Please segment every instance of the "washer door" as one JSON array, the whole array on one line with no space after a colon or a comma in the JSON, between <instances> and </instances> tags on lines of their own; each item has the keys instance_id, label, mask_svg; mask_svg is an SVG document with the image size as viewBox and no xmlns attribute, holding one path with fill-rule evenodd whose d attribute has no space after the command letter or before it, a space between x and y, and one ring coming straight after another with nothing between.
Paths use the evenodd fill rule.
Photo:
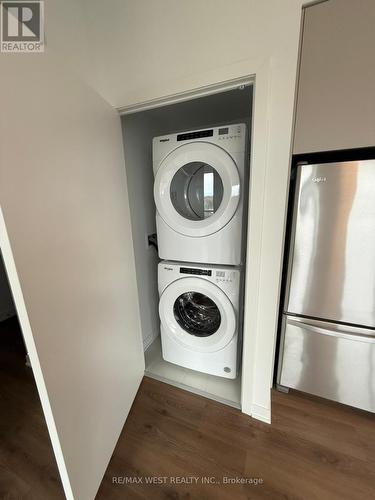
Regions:
<instances>
[{"instance_id":1,"label":"washer door","mask_svg":"<svg viewBox=\"0 0 375 500\"><path fill-rule=\"evenodd\" d=\"M165 289L161 296L159 306L159 315L166 334L170 336L184 347L200 352L211 352L220 350L230 342L236 331L236 316L232 305L226 294L214 284L201 278L189 277L176 280Z\"/></svg>"},{"instance_id":2,"label":"washer door","mask_svg":"<svg viewBox=\"0 0 375 500\"><path fill-rule=\"evenodd\" d=\"M238 170L232 157L221 148L210 143L196 142L181 146L173 151L163 160L156 174L154 188L154 196L157 209L161 217L173 230L187 236L200 237L212 234L223 228L232 218L236 212L240 196L240 180Z\"/></svg>"}]
</instances>

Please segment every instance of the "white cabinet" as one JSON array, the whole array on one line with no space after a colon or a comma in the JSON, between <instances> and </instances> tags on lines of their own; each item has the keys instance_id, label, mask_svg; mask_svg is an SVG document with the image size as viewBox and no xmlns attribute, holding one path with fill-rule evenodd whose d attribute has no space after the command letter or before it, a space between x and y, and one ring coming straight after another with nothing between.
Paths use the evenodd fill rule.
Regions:
<instances>
[{"instance_id":1,"label":"white cabinet","mask_svg":"<svg viewBox=\"0 0 375 500\"><path fill-rule=\"evenodd\" d=\"M293 150L294 154L373 146L375 145L375 66L374 62L375 46L375 0L328 0L305 9L300 65L294 144Z\"/></svg>"},{"instance_id":2,"label":"white cabinet","mask_svg":"<svg viewBox=\"0 0 375 500\"><path fill-rule=\"evenodd\" d=\"M93 91L67 74L57 60L44 53L43 57L13 55L1 61L0 99L1 103L0 132L0 243L22 328L66 495L69 500L86 500L94 498L144 373L144 359L142 346L134 260L120 120L117 112Z\"/></svg>"}]
</instances>

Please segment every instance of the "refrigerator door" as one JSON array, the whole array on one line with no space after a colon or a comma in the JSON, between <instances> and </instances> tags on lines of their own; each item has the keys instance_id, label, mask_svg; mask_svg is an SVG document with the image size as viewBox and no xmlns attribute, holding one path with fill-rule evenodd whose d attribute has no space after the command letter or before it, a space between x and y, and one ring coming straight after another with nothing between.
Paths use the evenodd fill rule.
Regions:
<instances>
[{"instance_id":1,"label":"refrigerator door","mask_svg":"<svg viewBox=\"0 0 375 500\"><path fill-rule=\"evenodd\" d=\"M283 316L285 330L283 354L278 379L279 384L369 411L375 412L375 330L356 328L319 321Z\"/></svg>"},{"instance_id":2,"label":"refrigerator door","mask_svg":"<svg viewBox=\"0 0 375 500\"><path fill-rule=\"evenodd\" d=\"M375 327L375 160L299 166L294 211L293 229L294 245L292 240L289 258L288 293L286 299L286 311L293 314L370 327Z\"/></svg>"}]
</instances>

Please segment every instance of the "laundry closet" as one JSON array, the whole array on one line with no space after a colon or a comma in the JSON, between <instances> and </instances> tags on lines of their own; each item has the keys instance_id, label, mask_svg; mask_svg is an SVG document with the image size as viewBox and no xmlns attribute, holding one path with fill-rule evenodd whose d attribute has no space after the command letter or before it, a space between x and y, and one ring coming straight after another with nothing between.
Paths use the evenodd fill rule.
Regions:
<instances>
[{"instance_id":1,"label":"laundry closet","mask_svg":"<svg viewBox=\"0 0 375 500\"><path fill-rule=\"evenodd\" d=\"M250 152L253 85L249 82L203 95L192 96L181 102L152 103L144 109L124 109L121 117L125 155L125 159L143 345L145 353L145 375L241 409L241 379L243 306L246 258L247 215L250 172ZM221 218L208 237L196 237L195 228L207 226L218 212L220 205L225 206ZM166 332L161 343L160 319L165 324L179 330L180 341L173 342ZM165 157L169 157L170 183L166 185L158 169ZM198 333L195 319L204 309L208 311L205 324ZM196 287L193 301L190 287L194 282ZM227 347L232 336L231 329L235 332L231 347ZM176 212L176 220L171 219Z\"/></svg>"},{"instance_id":2,"label":"laundry closet","mask_svg":"<svg viewBox=\"0 0 375 500\"><path fill-rule=\"evenodd\" d=\"M4 100L4 112L14 120L2 128L1 141L3 159L0 173L6 181L0 184L0 246L63 486L67 498L94 498L141 383L145 375L235 407L250 415L259 415L251 400L254 344L249 324L241 340L243 314L252 298L246 294L247 305L243 309L244 288L256 282L256 276L245 279L245 269L251 264L245 242L255 231L246 233L251 210L247 214L247 205L256 201L254 196L247 200L248 189L255 172L250 170L250 148L254 78L250 76L224 82L135 108L116 111L82 82L61 75L54 61L43 58L33 62L32 72L37 77L13 99ZM176 273L174 281L201 280L203 289L181 291L180 295L193 291L195 295L192 310L198 305L209 311L212 322L203 339L210 339L214 330L223 332L223 351L231 343L224 338L224 332L232 331L231 359L221 366L222 377L199 369L164 360L161 347L158 276L160 259L156 247L156 206L154 200L153 139L174 135L176 142L193 143L185 134L195 134L225 153L225 165L232 165L243 176L239 193L235 181L229 184L231 196L242 200L240 255L242 264L167 260L164 290L172 290L172 274ZM192 165L192 172L198 174L191 187L203 185L206 204L191 204L197 218L216 220L210 212L219 213L220 199L227 200L228 184L218 179L213 171ZM36 114L14 114L15 107L23 108L30 102L44 103ZM28 155L21 148L13 147L15 132L28 137ZM242 344L247 362L241 364ZM192 336L192 341L200 343L201 336ZM229 297L230 287L237 292ZM46 70L50 78L42 78Z\"/></svg>"}]
</instances>

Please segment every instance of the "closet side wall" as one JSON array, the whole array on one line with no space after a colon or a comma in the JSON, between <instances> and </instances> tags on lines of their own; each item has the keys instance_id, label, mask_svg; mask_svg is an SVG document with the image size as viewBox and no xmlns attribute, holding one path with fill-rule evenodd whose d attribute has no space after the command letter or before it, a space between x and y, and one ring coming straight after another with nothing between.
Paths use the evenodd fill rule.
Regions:
<instances>
[{"instance_id":1,"label":"closet side wall","mask_svg":"<svg viewBox=\"0 0 375 500\"><path fill-rule=\"evenodd\" d=\"M152 147L151 141L156 129L154 121L147 113L138 113L123 118L122 122L124 142L126 173L129 191L129 201L135 260L140 315L144 350L153 342L158 335L159 329L158 322L158 302L157 271L158 257L156 248L148 245L148 235L156 233L155 208L153 193Z\"/></svg>"}]
</instances>

